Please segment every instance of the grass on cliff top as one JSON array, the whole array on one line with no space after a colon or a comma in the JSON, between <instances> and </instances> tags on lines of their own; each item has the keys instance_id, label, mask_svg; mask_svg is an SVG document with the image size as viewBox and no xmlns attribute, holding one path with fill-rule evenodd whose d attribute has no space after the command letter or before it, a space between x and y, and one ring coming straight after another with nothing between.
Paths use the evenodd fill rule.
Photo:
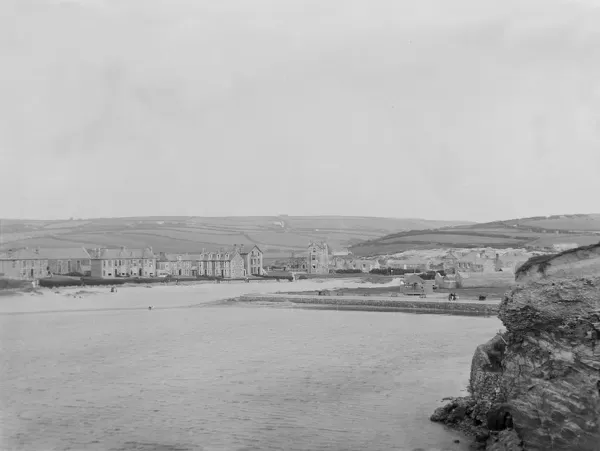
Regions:
<instances>
[{"instance_id":1,"label":"grass on cliff top","mask_svg":"<svg viewBox=\"0 0 600 451\"><path fill-rule=\"evenodd\" d=\"M596 249L600 249L600 241L599 243L566 250L562 252L554 254L538 256L532 257L517 269L515 276L518 277L527 272L536 265L539 265L538 272L544 273L546 268L550 265L552 260L563 256L572 254L583 251L592 251Z\"/></svg>"}]
</instances>

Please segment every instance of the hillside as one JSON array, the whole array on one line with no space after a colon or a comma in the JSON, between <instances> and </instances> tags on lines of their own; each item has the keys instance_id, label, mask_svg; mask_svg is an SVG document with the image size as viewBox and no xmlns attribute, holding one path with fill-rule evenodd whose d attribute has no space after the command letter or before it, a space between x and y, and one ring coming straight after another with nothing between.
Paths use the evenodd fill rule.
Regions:
<instances>
[{"instance_id":1,"label":"hillside","mask_svg":"<svg viewBox=\"0 0 600 451\"><path fill-rule=\"evenodd\" d=\"M267 258L288 257L292 251L304 251L311 240L325 240L334 248L341 248L366 240L372 240L395 232L416 229L427 229L466 224L452 221L433 221L418 219L324 216L315 217L289 216L274 216L270 217L146 217L82 219L59 221L1 219L0 249L25 246L50 248L83 246L88 247L115 247L119 246L136 247L151 246L156 250L172 252L196 252L203 248L212 249L238 244L251 245L256 244L263 249Z\"/></svg>"},{"instance_id":2,"label":"hillside","mask_svg":"<svg viewBox=\"0 0 600 451\"><path fill-rule=\"evenodd\" d=\"M600 242L600 214L578 214L543 217L533 217L466 225L443 227L424 230L404 231L359 243L351 247L352 252L358 255L373 255L390 254L412 249L488 247L499 248L520 248L525 247L539 249L550 247L554 245L577 245L581 246L594 244Z\"/></svg>"}]
</instances>

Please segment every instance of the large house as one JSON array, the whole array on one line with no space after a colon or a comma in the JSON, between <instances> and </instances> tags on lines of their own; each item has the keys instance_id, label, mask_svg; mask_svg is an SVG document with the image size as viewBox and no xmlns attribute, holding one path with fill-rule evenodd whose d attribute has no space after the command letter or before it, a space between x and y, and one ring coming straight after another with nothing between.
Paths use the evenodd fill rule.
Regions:
<instances>
[{"instance_id":1,"label":"large house","mask_svg":"<svg viewBox=\"0 0 600 451\"><path fill-rule=\"evenodd\" d=\"M248 252L244 252L243 245L239 249L241 255L244 261L244 266L247 275L264 275L263 262L263 252L255 244Z\"/></svg>"},{"instance_id":2,"label":"large house","mask_svg":"<svg viewBox=\"0 0 600 451\"><path fill-rule=\"evenodd\" d=\"M242 278L246 276L247 272L245 266L244 258L240 252L240 248L235 245L233 249L213 251L206 252L205 250L197 256L197 271L199 276L208 276L226 278ZM262 252L260 258L262 263Z\"/></svg>"},{"instance_id":3,"label":"large house","mask_svg":"<svg viewBox=\"0 0 600 451\"><path fill-rule=\"evenodd\" d=\"M27 248L20 249L10 250L0 253L0 276L8 278L27 280L32 280L42 278L48 276L48 259L42 254L38 248L32 250Z\"/></svg>"},{"instance_id":4,"label":"large house","mask_svg":"<svg viewBox=\"0 0 600 451\"><path fill-rule=\"evenodd\" d=\"M497 261L497 256L492 257L484 251L474 251L460 257L456 263L456 272L477 272L488 273L496 271Z\"/></svg>"},{"instance_id":5,"label":"large house","mask_svg":"<svg viewBox=\"0 0 600 451\"><path fill-rule=\"evenodd\" d=\"M156 256L151 247L143 249L127 249L125 246L118 249L96 249L92 252L91 259L91 273L92 277L108 278L137 276L142 277L154 277L156 274Z\"/></svg>"},{"instance_id":6,"label":"large house","mask_svg":"<svg viewBox=\"0 0 600 451\"><path fill-rule=\"evenodd\" d=\"M311 242L308 247L308 274L329 274L329 250L328 245L324 242L319 243Z\"/></svg>"},{"instance_id":7,"label":"large house","mask_svg":"<svg viewBox=\"0 0 600 451\"><path fill-rule=\"evenodd\" d=\"M75 248L48 248L39 252L48 262L48 269L50 274L61 275L65 275L75 273L83 276L91 274L91 256L85 248L81 247Z\"/></svg>"}]
</instances>

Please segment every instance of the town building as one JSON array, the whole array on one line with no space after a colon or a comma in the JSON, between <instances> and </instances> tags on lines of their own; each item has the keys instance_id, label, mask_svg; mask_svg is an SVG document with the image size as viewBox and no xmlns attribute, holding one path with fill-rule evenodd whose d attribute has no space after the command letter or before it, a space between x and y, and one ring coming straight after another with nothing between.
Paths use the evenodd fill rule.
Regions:
<instances>
[{"instance_id":1,"label":"town building","mask_svg":"<svg viewBox=\"0 0 600 451\"><path fill-rule=\"evenodd\" d=\"M247 275L264 275L263 262L263 253L259 247L255 245L248 251L244 253L244 246L242 245L239 249L242 257L244 261L244 266Z\"/></svg>"},{"instance_id":2,"label":"town building","mask_svg":"<svg viewBox=\"0 0 600 451\"><path fill-rule=\"evenodd\" d=\"M409 295L425 295L433 293L434 282L429 280L424 280L416 274L410 274L404 278L404 284L402 288L403 293Z\"/></svg>"},{"instance_id":3,"label":"town building","mask_svg":"<svg viewBox=\"0 0 600 451\"><path fill-rule=\"evenodd\" d=\"M197 273L197 260L195 257L188 254L177 254L160 252L157 261L157 276L162 277L170 275L171 276L196 277Z\"/></svg>"},{"instance_id":4,"label":"town building","mask_svg":"<svg viewBox=\"0 0 600 451\"><path fill-rule=\"evenodd\" d=\"M441 257L442 266L442 270L446 273L455 273L459 257L453 252L449 250L446 254Z\"/></svg>"},{"instance_id":5,"label":"town building","mask_svg":"<svg viewBox=\"0 0 600 451\"><path fill-rule=\"evenodd\" d=\"M391 259L387 261L387 266L394 269L412 270L416 272L427 271L429 270L430 264L429 260L417 259L407 259L403 260L395 259Z\"/></svg>"},{"instance_id":6,"label":"town building","mask_svg":"<svg viewBox=\"0 0 600 451\"><path fill-rule=\"evenodd\" d=\"M457 287L456 274L447 274L443 277L440 273L436 273L435 278L435 284L438 288L443 289L453 289Z\"/></svg>"},{"instance_id":7,"label":"town building","mask_svg":"<svg viewBox=\"0 0 600 451\"><path fill-rule=\"evenodd\" d=\"M287 271L302 272L306 272L308 267L307 257L296 257L294 256L285 262L285 265L283 266L283 270Z\"/></svg>"},{"instance_id":8,"label":"town building","mask_svg":"<svg viewBox=\"0 0 600 451\"><path fill-rule=\"evenodd\" d=\"M493 258L488 255L485 251L473 251L459 258L456 264L455 272L495 272L497 264L497 257L495 253Z\"/></svg>"},{"instance_id":9,"label":"town building","mask_svg":"<svg viewBox=\"0 0 600 451\"><path fill-rule=\"evenodd\" d=\"M91 273L92 277L107 278L139 276L137 277L154 277L156 274L156 256L151 247L143 249L127 249L125 246L117 249L94 249L91 256Z\"/></svg>"},{"instance_id":10,"label":"town building","mask_svg":"<svg viewBox=\"0 0 600 451\"><path fill-rule=\"evenodd\" d=\"M13 279L32 280L43 278L48 276L48 260L40 252L39 248L33 249L23 248L21 249L13 249L6 251L0 253L0 276Z\"/></svg>"},{"instance_id":11,"label":"town building","mask_svg":"<svg viewBox=\"0 0 600 451\"><path fill-rule=\"evenodd\" d=\"M227 278L237 279L245 277L247 273L243 256L240 252L240 248L234 245L233 249L226 250L221 248L217 251L207 251L203 249L202 253L197 256L196 270L198 275L203 276ZM262 251L258 257L258 252L251 253L252 259L260 258L260 263L262 266Z\"/></svg>"},{"instance_id":12,"label":"town building","mask_svg":"<svg viewBox=\"0 0 600 451\"><path fill-rule=\"evenodd\" d=\"M329 250L328 245L324 242L319 243L315 242L311 242L308 247L308 274L329 274Z\"/></svg>"},{"instance_id":13,"label":"town building","mask_svg":"<svg viewBox=\"0 0 600 451\"><path fill-rule=\"evenodd\" d=\"M77 247L73 248L49 248L41 250L39 254L48 260L48 269L50 274L55 275L77 274L82 276L91 275L91 257L88 251L82 247Z\"/></svg>"},{"instance_id":14,"label":"town building","mask_svg":"<svg viewBox=\"0 0 600 451\"><path fill-rule=\"evenodd\" d=\"M378 260L374 259L370 259L355 257L349 255L347 256L333 256L330 260L330 269L335 271L352 270L359 270L363 272L367 273L374 269L379 269L381 266Z\"/></svg>"},{"instance_id":15,"label":"town building","mask_svg":"<svg viewBox=\"0 0 600 451\"><path fill-rule=\"evenodd\" d=\"M530 259L534 255L528 254L516 251L511 252L507 252L496 259L496 271L502 271L507 272L507 271L515 273L521 265Z\"/></svg>"}]
</instances>

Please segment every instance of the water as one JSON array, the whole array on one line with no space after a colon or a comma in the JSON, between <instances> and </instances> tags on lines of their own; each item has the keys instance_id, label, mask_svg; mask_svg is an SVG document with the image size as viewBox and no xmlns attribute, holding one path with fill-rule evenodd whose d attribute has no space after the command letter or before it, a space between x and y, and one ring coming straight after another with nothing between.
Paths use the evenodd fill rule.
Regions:
<instances>
[{"instance_id":1,"label":"water","mask_svg":"<svg viewBox=\"0 0 600 451\"><path fill-rule=\"evenodd\" d=\"M112 296L105 293L78 300L49 293L40 298L27 297L0 300L1 380L0 398L2 450L245 450L401 450L428 449L467 450L466 440L427 419L444 396L459 395L466 385L474 346L490 338L500 325L498 319L395 313L313 310L214 304L215 299L249 290L274 291L283 287L272 284L259 287L223 286L124 289ZM148 311L149 299L156 308Z\"/></svg>"}]
</instances>

